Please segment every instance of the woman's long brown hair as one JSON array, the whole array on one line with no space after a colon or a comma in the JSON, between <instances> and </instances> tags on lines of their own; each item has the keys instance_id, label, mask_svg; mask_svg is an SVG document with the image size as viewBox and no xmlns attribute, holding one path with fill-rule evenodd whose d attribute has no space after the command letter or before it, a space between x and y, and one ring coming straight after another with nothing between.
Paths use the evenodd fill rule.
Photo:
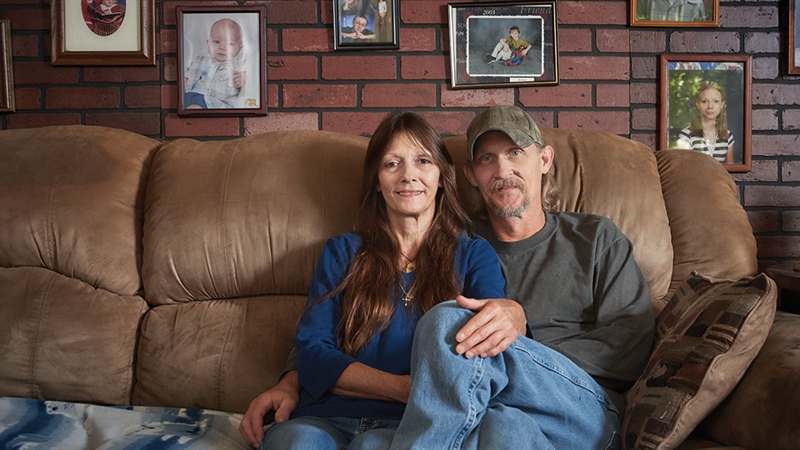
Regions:
<instances>
[{"instance_id":1,"label":"woman's long brown hair","mask_svg":"<svg viewBox=\"0 0 800 450\"><path fill-rule=\"evenodd\" d=\"M383 195L378 190L378 175L382 158L392 141L402 135L428 152L440 171L441 187L437 190L434 219L415 258L414 306L423 314L442 301L455 298L461 291L462 287L454 266L458 236L470 220L458 202L455 167L440 135L425 119L414 113L406 112L389 114L379 125L369 143L364 167L356 228L362 239L361 246L349 272L335 290L326 296L324 300L341 293L342 318L338 327L341 351L354 356L365 348L374 336L387 328L397 306L395 299L400 294L399 284L403 275L397 268L400 252L400 246L391 228Z\"/></svg>"}]
</instances>

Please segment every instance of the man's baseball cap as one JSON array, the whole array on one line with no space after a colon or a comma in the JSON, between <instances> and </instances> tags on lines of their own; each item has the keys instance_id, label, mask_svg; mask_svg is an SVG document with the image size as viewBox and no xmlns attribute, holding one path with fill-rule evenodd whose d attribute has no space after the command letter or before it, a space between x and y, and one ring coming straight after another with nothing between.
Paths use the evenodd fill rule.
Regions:
<instances>
[{"instance_id":1,"label":"man's baseball cap","mask_svg":"<svg viewBox=\"0 0 800 450\"><path fill-rule=\"evenodd\" d=\"M486 109L471 122L467 129L468 151L468 160L472 160L474 156L474 146L479 137L488 131L496 130L505 133L519 148L526 148L535 143L540 146L544 146L542 137L539 128L530 116L521 108L509 105L498 105Z\"/></svg>"}]
</instances>

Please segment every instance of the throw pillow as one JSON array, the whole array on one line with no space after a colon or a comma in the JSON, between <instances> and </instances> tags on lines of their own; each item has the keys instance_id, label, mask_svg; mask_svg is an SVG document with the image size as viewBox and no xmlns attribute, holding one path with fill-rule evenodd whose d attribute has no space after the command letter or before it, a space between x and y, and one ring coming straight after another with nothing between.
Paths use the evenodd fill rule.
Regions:
<instances>
[{"instance_id":1,"label":"throw pillow","mask_svg":"<svg viewBox=\"0 0 800 450\"><path fill-rule=\"evenodd\" d=\"M627 395L627 406L622 426L624 449L649 449L666 450L676 448L694 429L734 388L764 343L775 315L777 292L774 282L764 274L737 281L715 281L695 274L682 284L657 319L654 349L646 368Z\"/></svg>"}]
</instances>

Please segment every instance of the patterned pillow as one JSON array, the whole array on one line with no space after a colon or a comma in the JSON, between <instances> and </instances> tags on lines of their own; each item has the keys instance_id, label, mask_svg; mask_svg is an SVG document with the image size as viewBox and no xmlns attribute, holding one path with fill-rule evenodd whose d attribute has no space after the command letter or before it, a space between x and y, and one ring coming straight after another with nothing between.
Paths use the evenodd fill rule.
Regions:
<instances>
[{"instance_id":1,"label":"patterned pillow","mask_svg":"<svg viewBox=\"0 0 800 450\"><path fill-rule=\"evenodd\" d=\"M622 426L625 449L651 449L664 450L676 448L710 412L732 391L764 343L774 318L776 306L777 290L773 281L763 274L736 282L711 280L694 273L692 277L680 286L657 319L654 349L646 368L627 395L627 407Z\"/></svg>"}]
</instances>

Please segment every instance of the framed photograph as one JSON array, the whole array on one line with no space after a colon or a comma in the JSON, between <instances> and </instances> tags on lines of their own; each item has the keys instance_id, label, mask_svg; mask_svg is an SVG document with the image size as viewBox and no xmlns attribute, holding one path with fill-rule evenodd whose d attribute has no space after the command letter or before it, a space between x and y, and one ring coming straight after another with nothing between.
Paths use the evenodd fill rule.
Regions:
<instances>
[{"instance_id":1,"label":"framed photograph","mask_svg":"<svg viewBox=\"0 0 800 450\"><path fill-rule=\"evenodd\" d=\"M177 12L178 74L179 99L178 115L266 115L266 110L266 6L218 7L179 7Z\"/></svg>"},{"instance_id":2,"label":"framed photograph","mask_svg":"<svg viewBox=\"0 0 800 450\"><path fill-rule=\"evenodd\" d=\"M752 55L702 54L663 54L660 58L660 106L659 149L673 148L694 150L706 154L720 162L730 172L749 172L751 167L751 95Z\"/></svg>"},{"instance_id":3,"label":"framed photograph","mask_svg":"<svg viewBox=\"0 0 800 450\"><path fill-rule=\"evenodd\" d=\"M719 27L719 10L720 0L630 0L630 26L663 27Z\"/></svg>"},{"instance_id":4,"label":"framed photograph","mask_svg":"<svg viewBox=\"0 0 800 450\"><path fill-rule=\"evenodd\" d=\"M398 30L398 0L333 0L334 30L334 50L394 49L399 49Z\"/></svg>"},{"instance_id":5,"label":"framed photograph","mask_svg":"<svg viewBox=\"0 0 800 450\"><path fill-rule=\"evenodd\" d=\"M558 65L557 16L555 2L474 2L474 3L448 3L451 80L451 88L507 87L531 85L554 85L559 83Z\"/></svg>"},{"instance_id":6,"label":"framed photograph","mask_svg":"<svg viewBox=\"0 0 800 450\"><path fill-rule=\"evenodd\" d=\"M75 65L88 66L155 65L155 7L154 0L51 0L51 19L52 40L51 64L56 65Z\"/></svg>"},{"instance_id":7,"label":"framed photograph","mask_svg":"<svg viewBox=\"0 0 800 450\"><path fill-rule=\"evenodd\" d=\"M789 60L788 74L800 74L800 35L799 37L796 31L796 27L798 22L798 9L796 4L796 0L789 0L789 42L788 46L789 52L788 62Z\"/></svg>"},{"instance_id":8,"label":"framed photograph","mask_svg":"<svg viewBox=\"0 0 800 450\"><path fill-rule=\"evenodd\" d=\"M10 20L0 20L0 112L11 112L15 111L15 103L11 45Z\"/></svg>"}]
</instances>

